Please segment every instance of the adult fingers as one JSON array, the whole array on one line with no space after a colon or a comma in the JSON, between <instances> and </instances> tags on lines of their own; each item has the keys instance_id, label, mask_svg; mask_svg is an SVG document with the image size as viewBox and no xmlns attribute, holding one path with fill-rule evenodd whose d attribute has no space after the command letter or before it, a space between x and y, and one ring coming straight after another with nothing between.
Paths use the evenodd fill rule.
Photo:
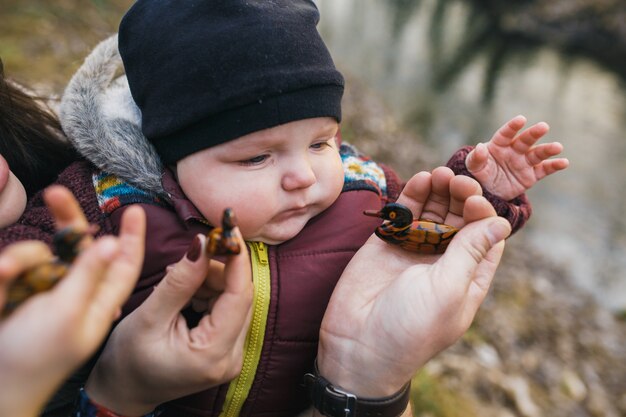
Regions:
<instances>
[{"instance_id":1,"label":"adult fingers","mask_svg":"<svg viewBox=\"0 0 626 417\"><path fill-rule=\"evenodd\" d=\"M170 323L188 303L202 284L206 275L210 261L206 253L206 236L198 234L193 240L185 256L172 268L155 288L153 292L145 301L140 308L150 320L156 323Z\"/></svg>"},{"instance_id":2,"label":"adult fingers","mask_svg":"<svg viewBox=\"0 0 626 417\"><path fill-rule=\"evenodd\" d=\"M219 334L219 339L226 347L235 345L238 340L247 327L253 296L252 272L247 247L243 244L240 254L228 257L224 270L225 284L224 292L218 297L214 304L210 315L206 316L195 330L194 336L199 342L204 343L213 338L215 334ZM235 227L234 231L242 243L243 241L239 229Z\"/></svg>"},{"instance_id":3,"label":"adult fingers","mask_svg":"<svg viewBox=\"0 0 626 417\"><path fill-rule=\"evenodd\" d=\"M118 254L106 272L105 278L92 297L94 305L110 306L118 308L124 303L130 294L141 272L144 258L146 223L145 213L140 206L132 206L125 211L122 217L120 231L118 238L120 249Z\"/></svg>"},{"instance_id":4,"label":"adult fingers","mask_svg":"<svg viewBox=\"0 0 626 417\"><path fill-rule=\"evenodd\" d=\"M455 175L451 169L447 167L438 167L433 170L431 180L432 184L431 188L431 192L425 204L422 212L420 218L437 222L442 223L450 210L450 183Z\"/></svg>"},{"instance_id":5,"label":"adult fingers","mask_svg":"<svg viewBox=\"0 0 626 417\"><path fill-rule=\"evenodd\" d=\"M39 264L52 260L53 256L48 246L44 243L40 241L23 241L7 246L0 254L0 281L11 279L15 277L22 272Z\"/></svg>"},{"instance_id":6,"label":"adult fingers","mask_svg":"<svg viewBox=\"0 0 626 417\"><path fill-rule=\"evenodd\" d=\"M23 241L9 246L0 253L0 310L3 306L6 298L6 290L9 283L18 277L18 275L27 269L53 259L53 256L47 245L39 241Z\"/></svg>"},{"instance_id":7,"label":"adult fingers","mask_svg":"<svg viewBox=\"0 0 626 417\"><path fill-rule=\"evenodd\" d=\"M482 195L482 189L479 182L467 176L462 175L458 175L450 180L450 200L449 211L444 220L444 223L453 226L460 228L465 224L464 217L465 203L468 198L475 195L478 196Z\"/></svg>"},{"instance_id":8,"label":"adult fingers","mask_svg":"<svg viewBox=\"0 0 626 417\"><path fill-rule=\"evenodd\" d=\"M70 268L68 273L53 290L54 294L61 294L58 296L81 307L77 309L83 316L85 311L92 307L92 295L103 279L107 270L118 254L120 250L120 246L119 241L115 238L110 236L106 236L99 239L81 252ZM107 315L108 321L112 321L113 311ZM118 305L108 310L116 311Z\"/></svg>"},{"instance_id":9,"label":"adult fingers","mask_svg":"<svg viewBox=\"0 0 626 417\"><path fill-rule=\"evenodd\" d=\"M511 232L511 226L507 220L497 216L493 216L472 222L459 231L437 263L437 267L445 272L441 278L446 281L455 280L452 287L463 289L464 294L473 282L479 267L488 256L491 250L499 245ZM495 272L495 267L481 271L488 274L483 277L483 284L488 286Z\"/></svg>"},{"instance_id":10,"label":"adult fingers","mask_svg":"<svg viewBox=\"0 0 626 417\"><path fill-rule=\"evenodd\" d=\"M398 197L397 202L409 208L415 217L419 217L421 214L431 192L432 180L432 174L426 171L422 171L414 175L406 184L400 196Z\"/></svg>"},{"instance_id":11,"label":"adult fingers","mask_svg":"<svg viewBox=\"0 0 626 417\"><path fill-rule=\"evenodd\" d=\"M78 202L72 193L65 187L57 185L52 185L45 190L43 198L55 219L57 229L62 229L70 227L79 232L87 232L90 226ZM89 242L92 240L87 235L83 242ZM82 248L87 244L83 243Z\"/></svg>"},{"instance_id":12,"label":"adult fingers","mask_svg":"<svg viewBox=\"0 0 626 417\"><path fill-rule=\"evenodd\" d=\"M202 286L195 295L198 297L202 297L206 295L212 296L216 294L215 293L223 291L226 286L224 273L225 267L224 263L212 259L210 263L208 272L205 280Z\"/></svg>"},{"instance_id":13,"label":"adult fingers","mask_svg":"<svg viewBox=\"0 0 626 417\"><path fill-rule=\"evenodd\" d=\"M474 195L468 197L465 202L463 209L463 215L464 223L467 224L489 217L493 217L497 216L497 212L490 202L484 197L480 195Z\"/></svg>"}]
</instances>

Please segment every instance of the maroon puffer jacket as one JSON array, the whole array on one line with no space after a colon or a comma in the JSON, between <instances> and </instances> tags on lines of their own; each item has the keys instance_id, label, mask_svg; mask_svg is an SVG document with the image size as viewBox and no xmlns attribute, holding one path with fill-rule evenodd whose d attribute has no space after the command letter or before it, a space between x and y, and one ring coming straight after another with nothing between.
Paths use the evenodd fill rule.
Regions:
<instances>
[{"instance_id":1,"label":"maroon puffer jacket","mask_svg":"<svg viewBox=\"0 0 626 417\"><path fill-rule=\"evenodd\" d=\"M379 223L378 219L362 216L362 210L380 207L386 202L377 192L357 188L343 192L333 206L309 222L297 237L283 244L269 247L267 254L270 279L268 283L269 296L265 314L263 338L260 345L260 356L253 364L252 381L239 414L245 416L286 416L296 414L309 405L301 384L303 374L311 370L317 349L318 333L323 315L333 289L343 269L350 259ZM141 278L133 294L124 309L124 316L136 308L149 294L156 283L163 277L166 266L176 262L184 255L195 233L207 233L208 227L197 221L198 213L171 179L163 184L173 197L174 210L154 205L143 205L148 215L147 254ZM86 162L79 162L70 166L59 178L58 183L68 186L77 196L89 222L100 225L100 234L117 233L121 215L127 206L116 209L108 218L100 211L91 179L94 168ZM39 239L50 243L53 230L53 223L49 213L42 205L41 196L36 196L30 203L20 223L0 231L0 246L22 239ZM218 416L222 410L229 386L225 385L165 404L165 416ZM506 202L490 197L499 214L509 219L515 231L522 226L530 213L530 206L523 196L511 202ZM390 200L395 200L402 186L392 171L385 170ZM448 164L458 173L467 174L463 162L468 150L464 149L453 157Z\"/></svg>"}]
</instances>

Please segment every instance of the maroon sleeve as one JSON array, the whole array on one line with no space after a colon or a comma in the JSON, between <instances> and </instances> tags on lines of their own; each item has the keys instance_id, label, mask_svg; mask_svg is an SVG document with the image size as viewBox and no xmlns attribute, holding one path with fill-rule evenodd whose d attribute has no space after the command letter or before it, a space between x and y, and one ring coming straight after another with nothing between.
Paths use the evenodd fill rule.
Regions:
<instances>
[{"instance_id":1,"label":"maroon sleeve","mask_svg":"<svg viewBox=\"0 0 626 417\"><path fill-rule=\"evenodd\" d=\"M390 202L395 202L399 196L404 186L404 184L401 180L396 172L391 168L384 164L379 164L383 170L385 175L387 191L387 200Z\"/></svg>"},{"instance_id":2,"label":"maroon sleeve","mask_svg":"<svg viewBox=\"0 0 626 417\"><path fill-rule=\"evenodd\" d=\"M22 216L16 224L0 229L0 250L9 244L24 240L39 240L51 245L55 229L54 219L43 201L43 192L39 191L29 200ZM100 210L92 181L92 166L84 160L71 165L59 175L56 184L65 186L73 193L81 207L89 223L97 225L98 229L96 237L113 232L110 223L105 219Z\"/></svg>"},{"instance_id":3,"label":"maroon sleeve","mask_svg":"<svg viewBox=\"0 0 626 417\"><path fill-rule=\"evenodd\" d=\"M526 195L522 194L511 200L507 201L502 199L486 190L483 190L483 194L494 207L499 216L506 218L510 223L512 227L512 233L514 233L524 225L532 213L532 209L531 204ZM466 167L465 162L467 156L473 148L472 146L467 146L458 150L448 161L447 166L453 170L456 175L465 175L474 178Z\"/></svg>"}]
</instances>

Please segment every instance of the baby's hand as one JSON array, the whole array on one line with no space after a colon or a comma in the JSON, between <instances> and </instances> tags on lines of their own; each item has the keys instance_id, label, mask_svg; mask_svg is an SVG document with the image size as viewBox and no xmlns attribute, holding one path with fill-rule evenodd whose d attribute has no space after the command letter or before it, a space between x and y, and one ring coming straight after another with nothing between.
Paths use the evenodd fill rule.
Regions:
<instances>
[{"instance_id":1,"label":"baby's hand","mask_svg":"<svg viewBox=\"0 0 626 417\"><path fill-rule=\"evenodd\" d=\"M470 172L480 183L484 189L507 201L513 199L532 187L536 182L549 175L568 167L569 161L565 158L550 158L560 154L564 147L558 142L536 145L534 144L548 132L549 126L544 122L538 123L519 133L527 121L524 116L516 116L500 128L487 144L479 143L468 155L466 159L466 167Z\"/></svg>"}]
</instances>

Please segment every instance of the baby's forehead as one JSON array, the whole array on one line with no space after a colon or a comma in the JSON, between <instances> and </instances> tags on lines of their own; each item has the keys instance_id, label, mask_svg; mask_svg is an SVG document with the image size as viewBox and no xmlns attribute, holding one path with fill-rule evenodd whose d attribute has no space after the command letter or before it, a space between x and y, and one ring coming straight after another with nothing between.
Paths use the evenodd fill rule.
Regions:
<instances>
[{"instance_id":1,"label":"baby's forehead","mask_svg":"<svg viewBox=\"0 0 626 417\"><path fill-rule=\"evenodd\" d=\"M224 148L234 152L240 151L245 152L259 148L278 147L288 145L294 142L301 141L305 142L311 140L335 135L338 129L338 125L337 121L331 118L313 118L311 119L305 119L280 125L274 127L253 132L230 141L223 144Z\"/></svg>"}]
</instances>

